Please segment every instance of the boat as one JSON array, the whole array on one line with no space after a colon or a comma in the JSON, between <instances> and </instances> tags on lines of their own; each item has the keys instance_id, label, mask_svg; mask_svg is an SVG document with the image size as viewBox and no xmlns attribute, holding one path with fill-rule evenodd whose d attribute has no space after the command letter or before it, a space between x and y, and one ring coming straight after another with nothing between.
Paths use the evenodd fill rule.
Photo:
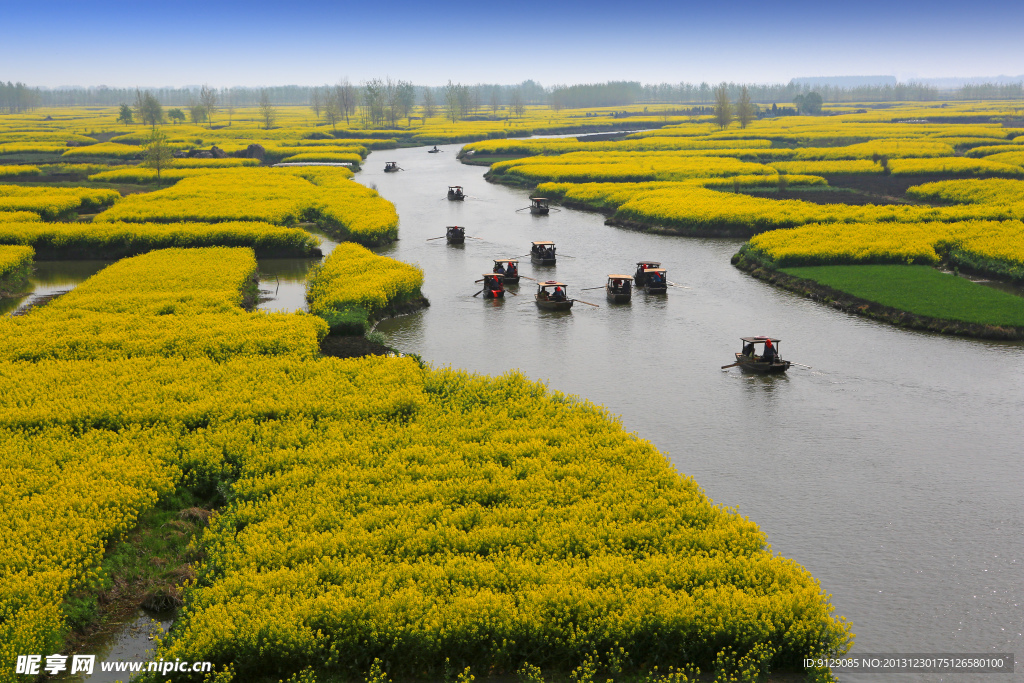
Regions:
<instances>
[{"instance_id":1,"label":"boat","mask_svg":"<svg viewBox=\"0 0 1024 683\"><path fill-rule=\"evenodd\" d=\"M649 261L642 261L636 263L637 267L634 276L634 280L637 287L643 287L646 281L646 277L644 271L648 269L655 269L660 268L661 264L659 262Z\"/></svg>"},{"instance_id":2,"label":"boat","mask_svg":"<svg viewBox=\"0 0 1024 683\"><path fill-rule=\"evenodd\" d=\"M643 287L648 294L665 294L667 291L668 283L666 270L661 268L648 268L644 270L644 283Z\"/></svg>"},{"instance_id":3,"label":"boat","mask_svg":"<svg viewBox=\"0 0 1024 683\"><path fill-rule=\"evenodd\" d=\"M764 336L742 337L744 343L743 351L735 353L736 363L743 372L759 374L778 374L786 372L791 365L790 361L782 360L778 355L778 346L781 340ZM756 354L758 344L763 345L770 340L776 349L776 357L770 362L762 361L763 354Z\"/></svg>"},{"instance_id":4,"label":"boat","mask_svg":"<svg viewBox=\"0 0 1024 683\"><path fill-rule=\"evenodd\" d=\"M541 310L560 311L571 310L574 300L567 298L567 286L563 283L556 281L538 282L538 287L535 297L536 304ZM556 298L556 292L560 289L562 294L560 298Z\"/></svg>"},{"instance_id":5,"label":"boat","mask_svg":"<svg viewBox=\"0 0 1024 683\"><path fill-rule=\"evenodd\" d=\"M504 275L493 273L485 273L483 276L483 299L503 299L505 294L505 290L503 285Z\"/></svg>"},{"instance_id":6,"label":"boat","mask_svg":"<svg viewBox=\"0 0 1024 683\"><path fill-rule=\"evenodd\" d=\"M398 168L397 162L391 161L385 162L384 172L388 173L392 172L396 172L402 169Z\"/></svg>"},{"instance_id":7,"label":"boat","mask_svg":"<svg viewBox=\"0 0 1024 683\"><path fill-rule=\"evenodd\" d=\"M629 303L631 299L633 277L621 274L609 274L605 289L608 301L614 303Z\"/></svg>"},{"instance_id":8,"label":"boat","mask_svg":"<svg viewBox=\"0 0 1024 683\"><path fill-rule=\"evenodd\" d=\"M531 202L530 209L531 214L538 215L548 215L550 210L549 207L549 201L547 198L539 197L530 197Z\"/></svg>"},{"instance_id":9,"label":"boat","mask_svg":"<svg viewBox=\"0 0 1024 683\"><path fill-rule=\"evenodd\" d=\"M449 186L448 190L447 199L454 201L464 201L465 195L462 186Z\"/></svg>"},{"instance_id":10,"label":"boat","mask_svg":"<svg viewBox=\"0 0 1024 683\"><path fill-rule=\"evenodd\" d=\"M550 241L533 241L531 249L531 262L538 265L556 265L556 248L554 242Z\"/></svg>"},{"instance_id":11,"label":"boat","mask_svg":"<svg viewBox=\"0 0 1024 683\"><path fill-rule=\"evenodd\" d=\"M458 226L446 226L446 239L448 244L463 244L465 241L465 228Z\"/></svg>"},{"instance_id":12,"label":"boat","mask_svg":"<svg viewBox=\"0 0 1024 683\"><path fill-rule=\"evenodd\" d=\"M438 153L442 151L435 145L433 148L433 149L428 150L428 153Z\"/></svg>"},{"instance_id":13,"label":"boat","mask_svg":"<svg viewBox=\"0 0 1024 683\"><path fill-rule=\"evenodd\" d=\"M495 270L500 266L504 272L504 278L503 282L506 284L517 284L521 281L518 269L518 259L493 259Z\"/></svg>"}]
</instances>

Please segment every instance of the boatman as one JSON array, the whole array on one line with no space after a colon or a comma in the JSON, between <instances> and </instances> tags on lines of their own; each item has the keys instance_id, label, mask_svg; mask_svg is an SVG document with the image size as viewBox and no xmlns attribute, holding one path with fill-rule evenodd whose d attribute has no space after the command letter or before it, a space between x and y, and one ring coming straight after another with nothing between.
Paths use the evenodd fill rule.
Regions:
<instances>
[{"instance_id":1,"label":"boatman","mask_svg":"<svg viewBox=\"0 0 1024 683\"><path fill-rule=\"evenodd\" d=\"M555 288L551 298L555 301L566 301L566 296L564 291L560 286Z\"/></svg>"},{"instance_id":2,"label":"boatman","mask_svg":"<svg viewBox=\"0 0 1024 683\"><path fill-rule=\"evenodd\" d=\"M507 264L506 272L505 273L507 277L517 277L517 270L516 266L512 261Z\"/></svg>"},{"instance_id":3,"label":"boatman","mask_svg":"<svg viewBox=\"0 0 1024 683\"><path fill-rule=\"evenodd\" d=\"M761 362L773 363L777 356L776 350L772 343L771 339L766 339L764 352L761 358Z\"/></svg>"},{"instance_id":4,"label":"boatman","mask_svg":"<svg viewBox=\"0 0 1024 683\"><path fill-rule=\"evenodd\" d=\"M507 273L502 263L500 262L496 262L494 267L493 272L497 274L506 275Z\"/></svg>"}]
</instances>

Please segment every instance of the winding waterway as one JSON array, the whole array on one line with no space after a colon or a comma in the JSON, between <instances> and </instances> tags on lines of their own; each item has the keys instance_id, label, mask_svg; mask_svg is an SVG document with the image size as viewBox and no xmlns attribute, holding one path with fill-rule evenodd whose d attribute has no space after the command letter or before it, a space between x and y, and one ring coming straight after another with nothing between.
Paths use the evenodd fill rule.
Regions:
<instances>
[{"instance_id":1,"label":"winding waterway","mask_svg":"<svg viewBox=\"0 0 1024 683\"><path fill-rule=\"evenodd\" d=\"M517 369L555 389L602 404L630 430L655 444L680 472L693 477L716 503L734 508L760 525L775 551L808 567L857 634L853 653L1014 653L1024 659L1024 346L907 331L842 313L754 280L728 264L740 241L656 236L607 227L599 215L563 209L544 218L516 211L528 204L527 193L483 181L484 167L464 166L454 159L460 146L448 146L438 155L421 148L373 152L357 178L397 205L402 240L380 252L423 268L430 309L378 325L395 348L419 354L430 362L494 375ZM491 259L527 254L531 240L554 239L562 256L553 269L521 264L522 275L568 282L570 293L601 307L578 305L569 313L542 313L532 304L532 283L524 279L518 296L495 302L474 298L475 280L492 268ZM579 288L601 286L609 272L631 273L638 259L661 260L677 287L661 298L640 294L628 305L607 305L601 290L580 293ZM777 377L748 376L719 367L731 362L743 335L780 336L782 356L813 367ZM303 281L312 259L260 260L265 310L303 308ZM68 289L104 264L39 263L34 282L37 295ZM1021 681L1019 674L900 674L899 681ZM472 238L462 247L434 239L450 224L464 225ZM470 198L461 204L444 199L448 184L464 185ZM886 675L840 674L841 681L880 683ZM393 160L406 171L384 175L384 162Z\"/></svg>"},{"instance_id":2,"label":"winding waterway","mask_svg":"<svg viewBox=\"0 0 1024 683\"><path fill-rule=\"evenodd\" d=\"M774 288L734 269L729 262L740 241L655 236L605 226L600 215L563 209L544 218L515 210L528 206L527 192L486 183L482 168L456 162L457 145L427 154L424 148L372 153L357 178L396 204L401 220L401 240L380 253L423 267L429 310L378 324L394 347L419 354L428 362L496 375L515 369L552 387L606 406L630 430L656 444L680 472L693 477L716 503L735 508L761 526L775 551L808 567L857 634L853 653L1024 653L1024 346L907 331L840 312ZM555 268L532 267L524 258L521 274L567 282L571 292L602 307L576 306L568 314L540 313L532 303L533 286L524 279L517 296L495 302L473 297L476 280L493 265L490 259L527 254L531 240L554 239L561 255ZM607 305L601 290L580 293L579 288L603 285L607 273L631 273L639 259L660 260L678 287L663 297L636 296L629 305ZM756 377L721 369L739 349L741 335L780 336L782 356L814 368L794 368L784 377ZM1016 675L900 674L900 681L1010 681ZM459 248L434 239L455 223L477 238ZM447 184L462 184L470 198L463 203L444 200ZM842 681L881 681L877 674L841 674ZM384 161L396 160L404 172L383 174Z\"/></svg>"}]
</instances>

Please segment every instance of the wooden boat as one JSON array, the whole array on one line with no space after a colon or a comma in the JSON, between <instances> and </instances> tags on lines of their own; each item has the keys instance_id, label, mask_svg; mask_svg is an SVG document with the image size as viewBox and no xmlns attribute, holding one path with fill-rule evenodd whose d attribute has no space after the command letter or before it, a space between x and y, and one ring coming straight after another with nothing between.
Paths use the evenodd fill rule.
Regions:
<instances>
[{"instance_id":1,"label":"wooden boat","mask_svg":"<svg viewBox=\"0 0 1024 683\"><path fill-rule=\"evenodd\" d=\"M668 283L666 270L661 268L648 268L644 270L644 283L643 287L648 294L665 294L667 291Z\"/></svg>"},{"instance_id":2,"label":"wooden boat","mask_svg":"<svg viewBox=\"0 0 1024 683\"><path fill-rule=\"evenodd\" d=\"M493 273L487 273L483 275L483 299L503 299L505 294L505 290L503 285L504 275Z\"/></svg>"},{"instance_id":3,"label":"wooden boat","mask_svg":"<svg viewBox=\"0 0 1024 683\"><path fill-rule=\"evenodd\" d=\"M438 153L442 151L435 145L433 148L433 149L428 150L428 153Z\"/></svg>"},{"instance_id":4,"label":"wooden boat","mask_svg":"<svg viewBox=\"0 0 1024 683\"><path fill-rule=\"evenodd\" d=\"M518 269L518 259L494 259L495 273L500 266L504 272L504 278L503 282L506 284L517 284L521 281Z\"/></svg>"},{"instance_id":5,"label":"wooden boat","mask_svg":"<svg viewBox=\"0 0 1024 683\"><path fill-rule=\"evenodd\" d=\"M782 360L778 355L778 347L780 339L761 336L755 337L745 337L741 338L744 343L743 351L735 353L736 362L741 371L758 374L777 374L786 372L791 365L790 361ZM770 339L776 350L776 357L770 362L762 360L764 354L756 354L758 344L765 345Z\"/></svg>"},{"instance_id":6,"label":"wooden boat","mask_svg":"<svg viewBox=\"0 0 1024 683\"><path fill-rule=\"evenodd\" d=\"M644 271L648 269L655 269L660 268L661 264L659 262L647 261L636 262L637 268L634 276L634 280L637 287L643 287L646 281L646 277Z\"/></svg>"},{"instance_id":7,"label":"wooden boat","mask_svg":"<svg viewBox=\"0 0 1024 683\"><path fill-rule=\"evenodd\" d=\"M547 198L539 197L531 197L530 213L536 215L548 215L550 210L549 207L549 201Z\"/></svg>"},{"instance_id":8,"label":"wooden boat","mask_svg":"<svg viewBox=\"0 0 1024 683\"><path fill-rule=\"evenodd\" d=\"M464 201L465 195L462 186L449 186L448 191L447 198L452 201Z\"/></svg>"},{"instance_id":9,"label":"wooden boat","mask_svg":"<svg viewBox=\"0 0 1024 683\"><path fill-rule=\"evenodd\" d=\"M448 244L463 244L465 241L465 228L458 226L447 226L446 231L446 239Z\"/></svg>"},{"instance_id":10,"label":"wooden boat","mask_svg":"<svg viewBox=\"0 0 1024 683\"><path fill-rule=\"evenodd\" d=\"M621 274L609 274L605 289L608 301L614 303L628 303L631 299L633 277Z\"/></svg>"},{"instance_id":11,"label":"wooden boat","mask_svg":"<svg viewBox=\"0 0 1024 683\"><path fill-rule=\"evenodd\" d=\"M556 265L556 248L554 242L550 241L533 241L531 249L531 262L540 265Z\"/></svg>"},{"instance_id":12,"label":"wooden boat","mask_svg":"<svg viewBox=\"0 0 1024 683\"><path fill-rule=\"evenodd\" d=\"M536 305L543 310L558 311L571 310L574 300L567 298L567 286L563 283L556 281L538 282L538 287L535 297Z\"/></svg>"},{"instance_id":13,"label":"wooden boat","mask_svg":"<svg viewBox=\"0 0 1024 683\"><path fill-rule=\"evenodd\" d=\"M398 168L397 162L391 161L385 163L384 172L388 173L392 172L396 172L402 169Z\"/></svg>"}]
</instances>

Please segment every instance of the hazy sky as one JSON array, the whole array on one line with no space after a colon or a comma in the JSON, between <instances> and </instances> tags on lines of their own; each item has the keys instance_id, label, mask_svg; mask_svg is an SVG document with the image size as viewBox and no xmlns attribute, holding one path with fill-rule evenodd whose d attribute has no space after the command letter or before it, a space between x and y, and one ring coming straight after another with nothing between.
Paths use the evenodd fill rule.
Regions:
<instances>
[{"instance_id":1,"label":"hazy sky","mask_svg":"<svg viewBox=\"0 0 1024 683\"><path fill-rule=\"evenodd\" d=\"M1024 1L974 0L970 2L882 0L830 1L731 0L695 3L636 0L470 2L396 0L197 2L191 0L75 1L0 0L0 20L5 28L0 46L0 79L43 85L177 86L206 83L217 87L328 83L347 75L353 82L384 76L426 84L493 82L512 83L531 78L546 85L627 79L648 82L782 82L800 76L887 74L906 80L915 77L1018 75L1024 73Z\"/></svg>"}]
</instances>

